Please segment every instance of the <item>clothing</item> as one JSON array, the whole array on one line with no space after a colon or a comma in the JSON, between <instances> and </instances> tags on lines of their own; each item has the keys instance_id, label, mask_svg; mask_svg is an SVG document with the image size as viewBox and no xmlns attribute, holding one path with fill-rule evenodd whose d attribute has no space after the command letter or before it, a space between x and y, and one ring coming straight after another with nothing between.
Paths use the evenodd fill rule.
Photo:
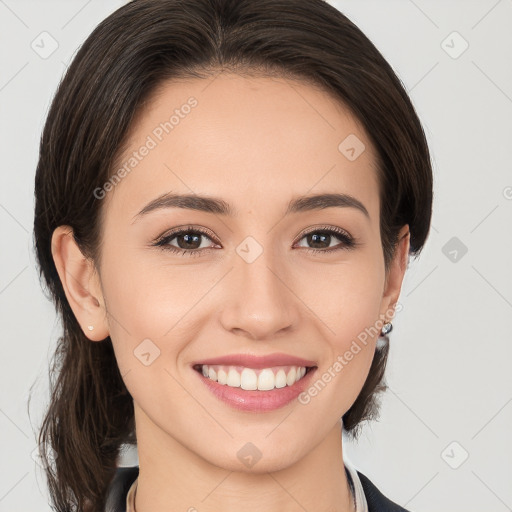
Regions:
<instances>
[{"instance_id":1,"label":"clothing","mask_svg":"<svg viewBox=\"0 0 512 512\"><path fill-rule=\"evenodd\" d=\"M365 475L351 467L346 461L345 468L350 488L356 504L356 512L409 512L384 496L370 480ZM135 512L134 505L134 501L138 480L139 466L121 467L117 468L115 476L111 483L108 491L105 512Z\"/></svg>"},{"instance_id":2,"label":"clothing","mask_svg":"<svg viewBox=\"0 0 512 512\"><path fill-rule=\"evenodd\" d=\"M355 469L345 461L344 462L345 470L353 500L355 504L355 512L368 512L368 506L360 478Z\"/></svg>"}]
</instances>

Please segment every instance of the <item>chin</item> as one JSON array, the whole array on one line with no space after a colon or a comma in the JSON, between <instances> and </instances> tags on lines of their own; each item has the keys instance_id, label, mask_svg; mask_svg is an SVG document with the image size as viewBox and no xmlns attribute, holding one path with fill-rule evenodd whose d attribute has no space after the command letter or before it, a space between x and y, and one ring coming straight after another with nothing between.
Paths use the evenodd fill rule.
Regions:
<instances>
[{"instance_id":1,"label":"chin","mask_svg":"<svg viewBox=\"0 0 512 512\"><path fill-rule=\"evenodd\" d=\"M207 457L203 456L204 460L213 465L226 470L239 473L253 474L265 474L271 472L276 472L287 468L295 463L301 457L291 446L289 451L277 451L271 446L259 450L252 442L247 442L240 448L235 450L234 456L226 456L233 451L231 447L222 451L222 456L216 456L216 454L211 454Z\"/></svg>"}]
</instances>

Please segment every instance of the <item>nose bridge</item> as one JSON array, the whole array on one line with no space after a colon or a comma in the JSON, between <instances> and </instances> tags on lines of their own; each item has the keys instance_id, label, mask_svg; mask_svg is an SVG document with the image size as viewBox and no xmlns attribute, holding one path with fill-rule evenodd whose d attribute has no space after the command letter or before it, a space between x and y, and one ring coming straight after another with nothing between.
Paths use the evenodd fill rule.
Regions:
<instances>
[{"instance_id":1,"label":"nose bridge","mask_svg":"<svg viewBox=\"0 0 512 512\"><path fill-rule=\"evenodd\" d=\"M230 281L232 289L229 295L232 299L231 304L226 304L224 319L225 327L229 329L237 328L245 331L253 337L263 337L270 336L292 324L293 295L284 283L286 283L286 265L280 260L279 248L271 245L272 236L260 235L261 242L252 236L247 236L235 249L234 267Z\"/></svg>"},{"instance_id":2,"label":"nose bridge","mask_svg":"<svg viewBox=\"0 0 512 512\"><path fill-rule=\"evenodd\" d=\"M263 290L270 291L267 287L274 288L276 278L274 274L270 269L276 269L283 265L279 265L278 258L279 248L271 246L271 237L265 237L264 245L251 236L248 236L237 248L237 253L241 261L237 263L240 268L240 274L245 281L252 282L251 286L260 284Z\"/></svg>"},{"instance_id":3,"label":"nose bridge","mask_svg":"<svg viewBox=\"0 0 512 512\"><path fill-rule=\"evenodd\" d=\"M275 274L284 271L285 266L279 262L279 248L274 246L272 234L259 235L259 240L252 236L248 236L236 247L237 257L235 266L237 271L237 274L242 283L242 287L246 286L249 291L256 297L264 297L268 300L275 300L283 291L282 289L283 285Z\"/></svg>"}]
</instances>

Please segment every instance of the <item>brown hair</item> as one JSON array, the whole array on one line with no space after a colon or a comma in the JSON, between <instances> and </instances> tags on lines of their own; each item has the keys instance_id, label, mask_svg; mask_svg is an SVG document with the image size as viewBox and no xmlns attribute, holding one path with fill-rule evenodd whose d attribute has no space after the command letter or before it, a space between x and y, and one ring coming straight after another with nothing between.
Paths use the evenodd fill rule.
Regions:
<instances>
[{"instance_id":1,"label":"brown hair","mask_svg":"<svg viewBox=\"0 0 512 512\"><path fill-rule=\"evenodd\" d=\"M430 157L423 129L402 83L370 40L343 14L322 0L133 0L102 21L82 45L57 89L43 130L35 181L35 244L40 271L64 324L50 371L51 399L39 435L41 455L47 462L46 474L53 503L57 511L102 511L122 444L136 443L132 399L119 372L109 336L102 343L91 343L82 331L68 303L52 257L51 236L58 225L70 225L83 254L98 262L101 232L101 202L92 192L109 179L130 127L152 93L163 81L177 77L207 78L222 70L292 78L318 85L348 107L365 128L378 153L381 239L386 270L394 252L400 227L410 224L410 255L419 255L429 232L432 203L432 174ZM343 417L345 431L356 439L361 422L376 417L378 410L377 393L387 388L383 381L389 345L378 347L362 391ZM56 460L52 462L49 450L53 451Z\"/></svg>"}]
</instances>

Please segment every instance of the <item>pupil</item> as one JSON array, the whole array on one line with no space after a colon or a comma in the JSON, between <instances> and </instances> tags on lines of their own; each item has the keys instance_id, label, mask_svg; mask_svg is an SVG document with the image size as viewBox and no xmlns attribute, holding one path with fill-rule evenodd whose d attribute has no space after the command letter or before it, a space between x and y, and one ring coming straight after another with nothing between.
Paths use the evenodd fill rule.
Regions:
<instances>
[{"instance_id":1,"label":"pupil","mask_svg":"<svg viewBox=\"0 0 512 512\"><path fill-rule=\"evenodd\" d=\"M330 237L330 235L328 234L311 234L313 235L309 235L309 241L313 243L315 247L318 245L315 245L319 243L321 244L322 242L318 242L318 239L320 238L324 239L323 240L323 243L325 243L325 239Z\"/></svg>"},{"instance_id":2,"label":"pupil","mask_svg":"<svg viewBox=\"0 0 512 512\"><path fill-rule=\"evenodd\" d=\"M185 249L189 249L191 248L187 245L186 244L192 244L196 243L197 244L199 239L201 235L193 234L195 235L185 234L177 239L182 238L186 239L185 248L184 246L183 248L181 243L179 243L180 247L181 248ZM194 241L190 241L190 239L194 239ZM193 248L197 248L196 247L192 247Z\"/></svg>"}]
</instances>

